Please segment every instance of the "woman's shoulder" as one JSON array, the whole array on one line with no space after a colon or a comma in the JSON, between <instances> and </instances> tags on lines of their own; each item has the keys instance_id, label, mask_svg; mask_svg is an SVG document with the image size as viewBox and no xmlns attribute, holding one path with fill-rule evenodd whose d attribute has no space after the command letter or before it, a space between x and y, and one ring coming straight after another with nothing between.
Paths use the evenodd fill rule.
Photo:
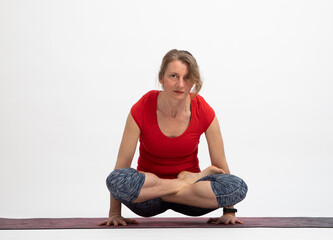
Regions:
<instances>
[{"instance_id":1,"label":"woman's shoulder","mask_svg":"<svg viewBox=\"0 0 333 240\"><path fill-rule=\"evenodd\" d=\"M149 99L153 98L156 98L160 91L156 90L151 90L149 91L145 94L141 97L143 98Z\"/></svg>"},{"instance_id":2,"label":"woman's shoulder","mask_svg":"<svg viewBox=\"0 0 333 240\"><path fill-rule=\"evenodd\" d=\"M209 106L209 105L204 98L205 97L200 96L202 95L197 94L192 98L192 102L194 102L199 108Z\"/></svg>"},{"instance_id":3,"label":"woman's shoulder","mask_svg":"<svg viewBox=\"0 0 333 240\"><path fill-rule=\"evenodd\" d=\"M132 107L132 109L136 109L139 111L143 110L141 109L146 109L151 106L152 107L156 104L159 91L157 90L151 90L143 95Z\"/></svg>"},{"instance_id":4,"label":"woman's shoulder","mask_svg":"<svg viewBox=\"0 0 333 240\"><path fill-rule=\"evenodd\" d=\"M210 115L214 116L215 114L214 109L206 102L205 98L198 94L197 93L193 99L192 97L193 110L195 110L197 114L201 116L201 117L206 116L210 116Z\"/></svg>"},{"instance_id":5,"label":"woman's shoulder","mask_svg":"<svg viewBox=\"0 0 333 240\"><path fill-rule=\"evenodd\" d=\"M213 120L215 116L215 112L213 109L206 101L201 95L197 94L193 99L193 109L192 107L193 112L197 117L198 121L199 120L202 132L205 132Z\"/></svg>"},{"instance_id":6,"label":"woman's shoulder","mask_svg":"<svg viewBox=\"0 0 333 240\"><path fill-rule=\"evenodd\" d=\"M159 91L155 90L152 90L143 95L136 103L132 106L131 111L132 116L136 122L140 129L142 129L144 122L150 121L146 119L150 119L152 114L157 111L153 109L156 109L157 99L157 98Z\"/></svg>"},{"instance_id":7,"label":"woman's shoulder","mask_svg":"<svg viewBox=\"0 0 333 240\"><path fill-rule=\"evenodd\" d=\"M152 90L146 93L137 101L135 105L149 104L157 100L157 98L159 91L157 90Z\"/></svg>"}]
</instances>

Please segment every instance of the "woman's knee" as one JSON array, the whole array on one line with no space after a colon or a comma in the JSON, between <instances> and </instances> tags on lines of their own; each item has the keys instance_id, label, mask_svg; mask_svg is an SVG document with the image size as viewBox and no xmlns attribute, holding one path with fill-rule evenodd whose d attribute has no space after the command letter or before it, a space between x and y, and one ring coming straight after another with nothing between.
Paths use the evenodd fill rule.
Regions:
<instances>
[{"instance_id":1,"label":"woman's knee","mask_svg":"<svg viewBox=\"0 0 333 240\"><path fill-rule=\"evenodd\" d=\"M132 203L138 196L145 180L145 175L132 168L122 168L113 171L107 178L106 181L107 186L112 196L117 200L124 202Z\"/></svg>"},{"instance_id":2,"label":"woman's knee","mask_svg":"<svg viewBox=\"0 0 333 240\"><path fill-rule=\"evenodd\" d=\"M221 207L225 207L232 206L238 203L243 200L246 196L248 189L248 188L245 182L240 178L236 176L229 174L223 174L224 176L220 178L218 178L216 182L211 184L215 187L217 193L220 193L217 197L219 206Z\"/></svg>"},{"instance_id":3,"label":"woman's knee","mask_svg":"<svg viewBox=\"0 0 333 240\"><path fill-rule=\"evenodd\" d=\"M211 187L217 198L218 205L221 207L225 207L232 206L238 203L243 200L246 196L248 189L248 188L245 182L240 178L236 176L229 174L214 174L216 175L211 175L211 178L206 180L212 181L211 182Z\"/></svg>"}]
</instances>

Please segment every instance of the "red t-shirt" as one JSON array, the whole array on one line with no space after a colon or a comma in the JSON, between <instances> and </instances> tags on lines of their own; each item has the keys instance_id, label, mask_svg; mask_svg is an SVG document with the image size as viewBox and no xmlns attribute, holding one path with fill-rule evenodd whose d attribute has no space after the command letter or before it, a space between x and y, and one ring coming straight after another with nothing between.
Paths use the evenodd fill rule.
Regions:
<instances>
[{"instance_id":1,"label":"red t-shirt","mask_svg":"<svg viewBox=\"0 0 333 240\"><path fill-rule=\"evenodd\" d=\"M215 112L199 94L191 99L191 117L189 125L185 132L180 136L173 138L168 137L162 133L158 125L157 118L157 99L160 91L153 90L145 94L131 109L131 113L140 130L140 157L139 155L137 170L156 174L159 178L176 178L179 172L186 170L192 172L200 172L199 164L197 154L199 141L201 134L205 132L215 117Z\"/></svg>"}]
</instances>

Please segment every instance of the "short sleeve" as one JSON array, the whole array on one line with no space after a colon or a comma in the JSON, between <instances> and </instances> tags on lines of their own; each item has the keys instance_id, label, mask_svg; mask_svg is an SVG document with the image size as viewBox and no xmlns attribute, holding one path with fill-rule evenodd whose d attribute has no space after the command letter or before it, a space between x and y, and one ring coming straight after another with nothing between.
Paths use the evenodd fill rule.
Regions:
<instances>
[{"instance_id":1,"label":"short sleeve","mask_svg":"<svg viewBox=\"0 0 333 240\"><path fill-rule=\"evenodd\" d=\"M204 98L197 94L196 99L197 97L198 111L200 121L200 125L202 132L205 132L208 128L214 119L215 117L215 112L211 106L206 102Z\"/></svg>"},{"instance_id":2,"label":"short sleeve","mask_svg":"<svg viewBox=\"0 0 333 240\"><path fill-rule=\"evenodd\" d=\"M156 106L158 91L154 90L153 90L151 91L150 91L144 95L132 106L131 110L131 114L133 118L142 132L144 128L144 124L149 124L152 118L152 114L156 114Z\"/></svg>"},{"instance_id":3,"label":"short sleeve","mask_svg":"<svg viewBox=\"0 0 333 240\"><path fill-rule=\"evenodd\" d=\"M144 100L143 97L133 105L131 109L131 114L136 123L140 129L141 130L142 130L143 122L143 108L144 108L143 104Z\"/></svg>"}]
</instances>

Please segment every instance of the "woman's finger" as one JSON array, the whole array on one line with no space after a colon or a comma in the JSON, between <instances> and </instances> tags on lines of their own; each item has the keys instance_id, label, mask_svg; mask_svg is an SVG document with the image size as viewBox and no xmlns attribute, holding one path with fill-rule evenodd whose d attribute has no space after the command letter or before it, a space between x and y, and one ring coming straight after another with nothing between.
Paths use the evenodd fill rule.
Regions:
<instances>
[{"instance_id":1,"label":"woman's finger","mask_svg":"<svg viewBox=\"0 0 333 240\"><path fill-rule=\"evenodd\" d=\"M107 223L104 221L102 222L101 222L97 225L100 226L105 225Z\"/></svg>"},{"instance_id":2,"label":"woman's finger","mask_svg":"<svg viewBox=\"0 0 333 240\"><path fill-rule=\"evenodd\" d=\"M124 220L128 223L134 224L138 224L138 222L134 219L126 219Z\"/></svg>"},{"instance_id":3,"label":"woman's finger","mask_svg":"<svg viewBox=\"0 0 333 240\"><path fill-rule=\"evenodd\" d=\"M216 222L218 218L208 218L210 219L206 222L208 223L212 223Z\"/></svg>"},{"instance_id":4,"label":"woman's finger","mask_svg":"<svg viewBox=\"0 0 333 240\"><path fill-rule=\"evenodd\" d=\"M218 218L216 222L215 223L215 224L219 224L224 223L225 224L224 220L220 218Z\"/></svg>"},{"instance_id":5,"label":"woman's finger","mask_svg":"<svg viewBox=\"0 0 333 240\"><path fill-rule=\"evenodd\" d=\"M120 226L118 225L127 226L128 224L129 223L134 224L138 224L138 222L134 219L128 219L122 218L124 219L116 218L118 219L104 221L99 223L98 225L100 226L104 225L109 226L115 225L113 226Z\"/></svg>"},{"instance_id":6,"label":"woman's finger","mask_svg":"<svg viewBox=\"0 0 333 240\"><path fill-rule=\"evenodd\" d=\"M119 224L121 224L123 226L127 226L127 225L126 221L125 221L121 219L119 220Z\"/></svg>"},{"instance_id":7,"label":"woman's finger","mask_svg":"<svg viewBox=\"0 0 333 240\"><path fill-rule=\"evenodd\" d=\"M212 223L217 224L221 224L219 223L223 222L221 218L217 218L213 220L216 220Z\"/></svg>"},{"instance_id":8,"label":"woman's finger","mask_svg":"<svg viewBox=\"0 0 333 240\"><path fill-rule=\"evenodd\" d=\"M238 219L237 220L236 222L240 224L244 224L242 223L244 222Z\"/></svg>"}]
</instances>

